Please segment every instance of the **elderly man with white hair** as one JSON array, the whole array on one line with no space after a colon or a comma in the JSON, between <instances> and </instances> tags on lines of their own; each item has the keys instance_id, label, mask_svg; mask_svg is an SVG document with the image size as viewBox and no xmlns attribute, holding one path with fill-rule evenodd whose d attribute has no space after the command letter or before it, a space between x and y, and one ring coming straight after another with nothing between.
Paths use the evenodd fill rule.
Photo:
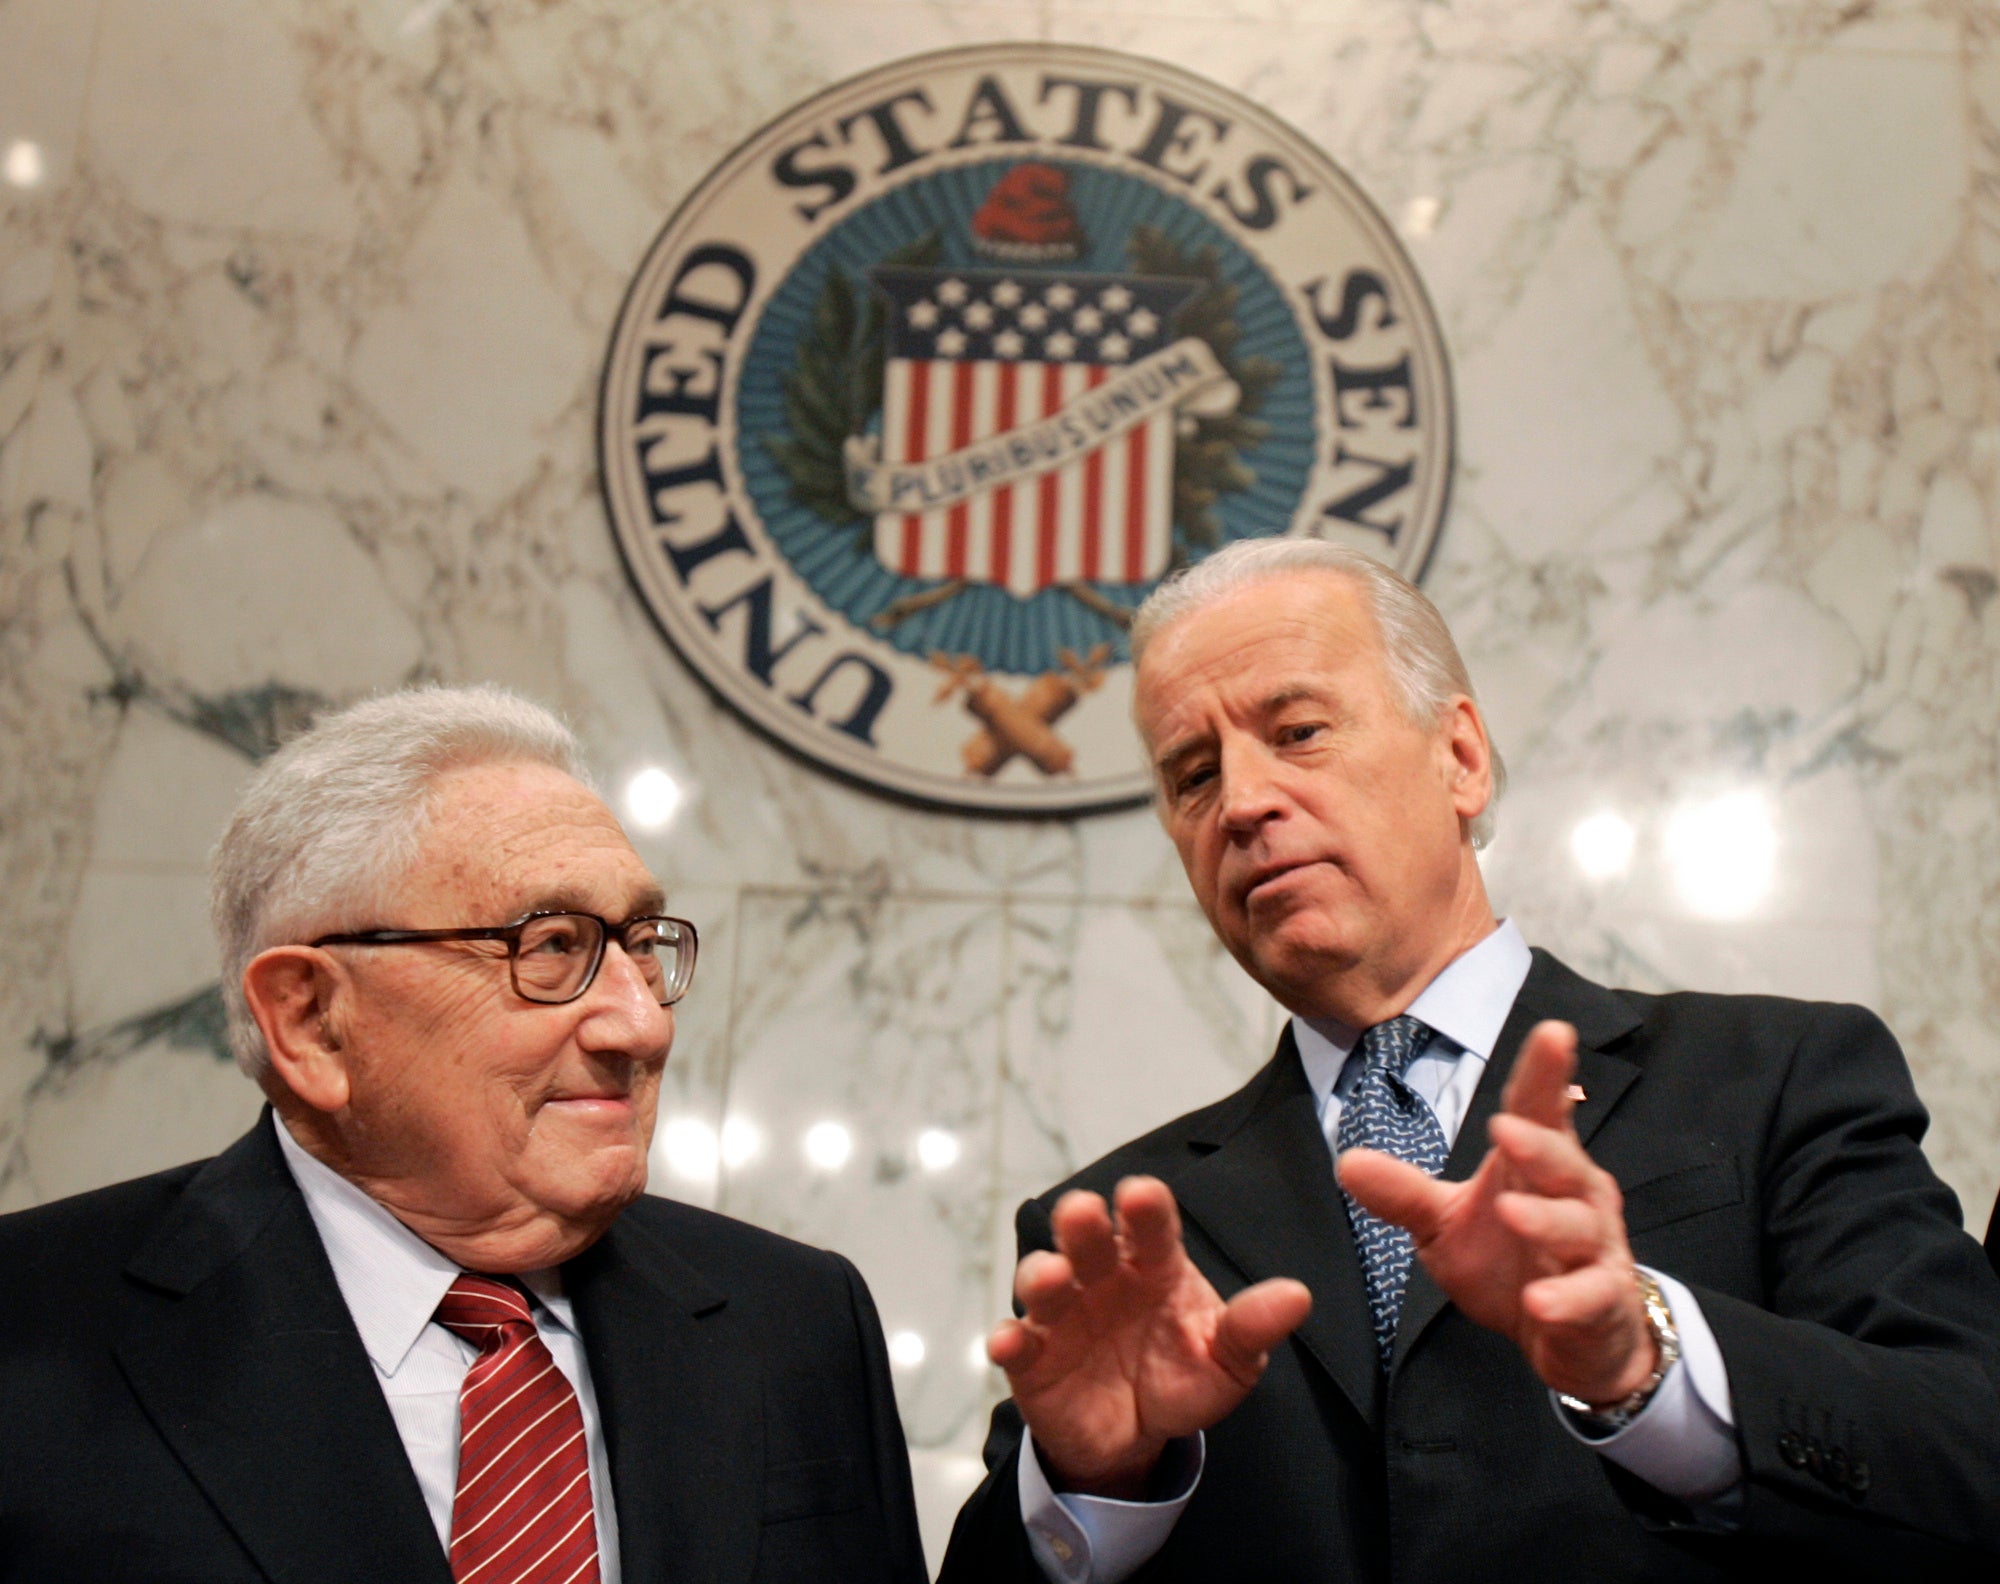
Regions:
<instances>
[{"instance_id":1,"label":"elderly man with white hair","mask_svg":"<svg viewBox=\"0 0 2000 1584\"><path fill-rule=\"evenodd\" d=\"M219 1157L0 1219L0 1579L52 1584L336 1583L621 1584L670 1579L918 1583L924 1576L909 1475L879 1324L864 1284L848 1262L699 1209L641 1195L661 1076L697 946L586 776L575 739L546 711L496 689L424 689L375 698L322 721L259 768L215 852L212 889L233 1047L271 1104L252 1130Z\"/></svg>"},{"instance_id":2,"label":"elderly man with white hair","mask_svg":"<svg viewBox=\"0 0 2000 1584\"><path fill-rule=\"evenodd\" d=\"M1158 590L1134 620L1135 716L1157 778L1157 810L1216 935L1292 1016L1271 1062L1237 1093L1126 1145L1020 1209L1016 1310L988 1343L1013 1386L988 1439L989 1478L961 1514L942 1579L1093 1581L1578 1581L2000 1576L2000 1286L1918 1148L1926 1120L1895 1042L1867 1011L1769 998L1614 991L1583 979L1493 915L1475 855L1501 776L1470 681L1442 618L1417 590L1371 557L1314 540L1233 545Z\"/></svg>"}]
</instances>

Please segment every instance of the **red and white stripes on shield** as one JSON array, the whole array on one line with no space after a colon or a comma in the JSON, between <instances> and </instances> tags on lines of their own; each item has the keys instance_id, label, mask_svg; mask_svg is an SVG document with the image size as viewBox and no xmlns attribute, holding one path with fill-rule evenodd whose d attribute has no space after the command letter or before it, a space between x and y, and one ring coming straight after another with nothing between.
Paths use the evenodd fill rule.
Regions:
<instances>
[{"instance_id":1,"label":"red and white stripes on shield","mask_svg":"<svg viewBox=\"0 0 2000 1584\"><path fill-rule=\"evenodd\" d=\"M457 1584L597 1584L600 1577L585 1428L575 1393L535 1329L525 1295L514 1285L467 1273L455 1280L437 1311L438 1322L481 1349L461 1386L459 1470L452 1520L450 1559Z\"/></svg>"},{"instance_id":2,"label":"red and white stripes on shield","mask_svg":"<svg viewBox=\"0 0 2000 1584\"><path fill-rule=\"evenodd\" d=\"M1164 410L1065 465L933 511L877 516L874 543L882 564L906 577L999 584L1021 598L1063 582L1144 583L1163 575L1171 552L1174 414ZM925 462L1046 418L1105 382L1113 370L1095 364L890 358L886 366L884 459L892 464Z\"/></svg>"}]
</instances>

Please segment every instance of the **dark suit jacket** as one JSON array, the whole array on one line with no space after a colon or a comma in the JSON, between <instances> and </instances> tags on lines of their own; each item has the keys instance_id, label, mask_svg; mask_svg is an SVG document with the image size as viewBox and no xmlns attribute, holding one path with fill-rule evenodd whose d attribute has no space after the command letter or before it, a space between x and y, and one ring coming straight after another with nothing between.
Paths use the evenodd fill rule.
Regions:
<instances>
[{"instance_id":1,"label":"dark suit jacket","mask_svg":"<svg viewBox=\"0 0 2000 1584\"><path fill-rule=\"evenodd\" d=\"M1895 1042L1867 1011L1765 998L1619 993L1593 985L1539 951L1446 1167L1455 1180L1476 1169L1514 1052L1537 1020L1566 1018L1581 1035L1577 1128L1593 1156L1620 1181L1635 1257L1692 1287L1726 1359L1747 1483L1740 1532L1723 1537L1691 1530L1688 1513L1574 1441L1556 1421L1545 1390L1512 1343L1467 1321L1417 1266L1408 1291L1389 1380L1380 1380L1359 1267L1312 1098L1289 1034L1271 1063L1237 1094L1121 1148L1020 1210L1021 1248L1048 1247L1050 1208L1073 1185L1104 1192L1129 1173L1160 1175L1180 1200L1190 1255L1225 1296L1263 1277L1297 1276L1314 1291L1314 1311L1242 1406L1209 1433L1207 1470L1171 1538L1140 1580L1685 1580L1793 1576L1992 1576L2000 1529L2000 1284L1917 1148L1926 1121ZM1003 1403L988 1441L989 1478L962 1511L939 1584L1035 1577L1014 1493L1020 1421Z\"/></svg>"},{"instance_id":2,"label":"dark suit jacket","mask_svg":"<svg viewBox=\"0 0 2000 1584\"><path fill-rule=\"evenodd\" d=\"M1986 1235L1985 1246L1988 1256L1996 1271L2000 1273L2000 1197L1997 1197Z\"/></svg>"},{"instance_id":3,"label":"dark suit jacket","mask_svg":"<svg viewBox=\"0 0 2000 1584\"><path fill-rule=\"evenodd\" d=\"M450 1570L384 1399L317 1234L267 1120L218 1158L0 1219L0 1579L48 1584L450 1584ZM604 1419L626 1584L666 1581L920 1581L924 1578L908 1467L878 1321L863 1282L847 1262L705 1211L650 1197L630 1206L598 1244L564 1268Z\"/></svg>"}]
</instances>

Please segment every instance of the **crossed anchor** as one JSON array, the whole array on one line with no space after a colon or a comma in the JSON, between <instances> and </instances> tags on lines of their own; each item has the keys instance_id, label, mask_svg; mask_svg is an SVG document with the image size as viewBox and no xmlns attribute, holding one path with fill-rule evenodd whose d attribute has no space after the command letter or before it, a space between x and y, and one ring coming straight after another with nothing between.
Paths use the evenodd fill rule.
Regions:
<instances>
[{"instance_id":1,"label":"crossed anchor","mask_svg":"<svg viewBox=\"0 0 2000 1584\"><path fill-rule=\"evenodd\" d=\"M1009 695L973 656L933 653L929 662L945 675L934 702L941 703L963 691L968 711L983 723L983 728L963 746L962 755L969 774L991 778L1018 753L1024 755L1046 775L1066 774L1073 766L1074 752L1051 728L1083 695L1100 687L1111 652L1109 644L1099 644L1081 659L1070 649L1059 650L1060 668L1037 676L1017 698Z\"/></svg>"}]
</instances>

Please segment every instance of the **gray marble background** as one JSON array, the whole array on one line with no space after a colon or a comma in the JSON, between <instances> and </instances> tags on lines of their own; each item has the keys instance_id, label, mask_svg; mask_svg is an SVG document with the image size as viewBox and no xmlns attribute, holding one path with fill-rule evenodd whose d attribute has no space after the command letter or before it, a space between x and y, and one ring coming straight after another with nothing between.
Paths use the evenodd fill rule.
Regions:
<instances>
[{"instance_id":1,"label":"gray marble background","mask_svg":"<svg viewBox=\"0 0 2000 1584\"><path fill-rule=\"evenodd\" d=\"M2000 1179L2000 647L1993 628L2000 471L2000 14L1979 0L1040 0L174 0L0 0L0 869L0 1209L20 1207L215 1150L250 1121L258 1098L220 1056L202 874L206 850L252 760L311 707L411 678L500 679L568 711L612 787L657 764L689 791L679 819L641 844L705 939L670 1073L656 1186L851 1253L907 1354L898 1376L933 1548L967 1484L995 1379L970 1351L1005 1299L1013 1202L1124 1137L1227 1090L1264 1059L1278 1016L1211 941L1149 814L1008 825L908 811L813 774L722 713L660 642L621 572L596 495L591 424L598 367L622 290L653 231L703 172L756 126L835 79L924 47L1026 36L1121 47L1196 69L1271 107L1328 149L1399 225L1445 321L1461 403L1458 490L1428 585L1459 631L1515 777L1487 869L1499 905L1580 969L1637 986L1769 991L1867 1002L1901 1035L1934 1118L1931 1155L1981 1226ZM1593 879L1575 858L1577 823L1608 813L1633 834L1629 864ZM835 1122L850 1145L837 1169L801 1153L806 1130ZM1686 813L1721 801L1727 850L1693 832Z\"/></svg>"}]
</instances>

